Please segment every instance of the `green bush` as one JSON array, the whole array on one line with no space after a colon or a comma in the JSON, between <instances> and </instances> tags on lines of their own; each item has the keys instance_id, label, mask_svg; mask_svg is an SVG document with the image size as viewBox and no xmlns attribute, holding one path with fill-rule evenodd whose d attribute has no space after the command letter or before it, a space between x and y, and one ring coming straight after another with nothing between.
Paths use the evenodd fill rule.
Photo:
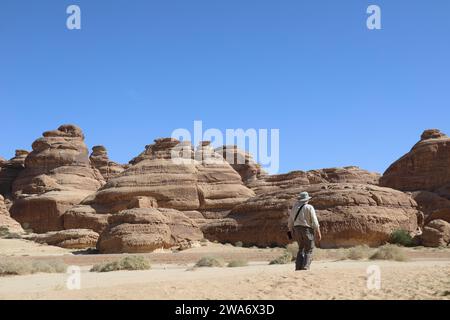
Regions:
<instances>
[{"instance_id":1,"label":"green bush","mask_svg":"<svg viewBox=\"0 0 450 320\"><path fill-rule=\"evenodd\" d=\"M228 265L228 267L243 267L248 266L248 262L245 260L233 260L235 261L231 261Z\"/></svg>"},{"instance_id":2,"label":"green bush","mask_svg":"<svg viewBox=\"0 0 450 320\"><path fill-rule=\"evenodd\" d=\"M405 246L407 247L414 246L414 241L408 231L404 230L396 230L391 234L389 243Z\"/></svg>"},{"instance_id":3,"label":"green bush","mask_svg":"<svg viewBox=\"0 0 450 320\"><path fill-rule=\"evenodd\" d=\"M22 275L38 273L64 273L67 269L67 265L61 262L55 261L37 261L39 260L32 261L26 260L22 261L15 259L6 258L2 258L2 261L0 261L0 276L15 275Z\"/></svg>"},{"instance_id":4,"label":"green bush","mask_svg":"<svg viewBox=\"0 0 450 320\"><path fill-rule=\"evenodd\" d=\"M376 252L371 256L370 257L371 260L387 260L402 261L406 261L408 260L404 251L404 249L398 246L394 245L389 245L389 244L378 248Z\"/></svg>"},{"instance_id":5,"label":"green bush","mask_svg":"<svg viewBox=\"0 0 450 320\"><path fill-rule=\"evenodd\" d=\"M202 258L196 263L195 267L224 267L225 265L225 263L223 259L221 258L219 258L207 256Z\"/></svg>"},{"instance_id":6,"label":"green bush","mask_svg":"<svg viewBox=\"0 0 450 320\"><path fill-rule=\"evenodd\" d=\"M90 271L93 272L107 272L125 270L148 270L152 268L148 260L141 256L129 256L116 261L111 262L102 264L98 264L93 266Z\"/></svg>"},{"instance_id":7,"label":"green bush","mask_svg":"<svg viewBox=\"0 0 450 320\"><path fill-rule=\"evenodd\" d=\"M293 259L293 257L291 253L290 252L286 250L282 255L275 259L269 262L270 265L281 264L286 264L290 263Z\"/></svg>"}]
</instances>

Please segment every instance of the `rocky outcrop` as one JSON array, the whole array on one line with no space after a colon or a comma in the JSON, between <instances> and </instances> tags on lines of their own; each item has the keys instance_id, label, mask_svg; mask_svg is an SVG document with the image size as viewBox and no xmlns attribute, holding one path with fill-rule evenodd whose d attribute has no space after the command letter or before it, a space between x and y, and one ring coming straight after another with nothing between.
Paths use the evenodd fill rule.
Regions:
<instances>
[{"instance_id":1,"label":"rocky outcrop","mask_svg":"<svg viewBox=\"0 0 450 320\"><path fill-rule=\"evenodd\" d=\"M286 174L270 175L263 175L258 179L247 184L247 186L253 190L258 194L280 191L304 185L309 185L323 183L355 183L377 185L380 177L379 174L367 171L354 166L347 166L349 167L337 168L332 168L307 171L294 171Z\"/></svg>"},{"instance_id":2,"label":"rocky outcrop","mask_svg":"<svg viewBox=\"0 0 450 320\"><path fill-rule=\"evenodd\" d=\"M109 226L101 235L97 245L98 250L102 253L134 253L151 252L157 249L170 248L176 246L186 247L190 243L203 239L203 234L195 223L181 212L171 209L140 208L136 209L125 210L109 217Z\"/></svg>"},{"instance_id":3,"label":"rocky outcrop","mask_svg":"<svg viewBox=\"0 0 450 320\"><path fill-rule=\"evenodd\" d=\"M16 150L14 157L8 161L4 160L0 161L0 194L5 196L9 196L12 192L12 186L13 182L19 174L24 168L25 159L28 155L28 151L22 150Z\"/></svg>"},{"instance_id":4,"label":"rocky outcrop","mask_svg":"<svg viewBox=\"0 0 450 320\"><path fill-rule=\"evenodd\" d=\"M83 229L73 229L71 230L65 230L40 234L35 234L29 235L23 238L39 243L51 245L60 247L68 249L82 249L95 248L97 241L99 237L98 233L91 230Z\"/></svg>"},{"instance_id":5,"label":"rocky outcrop","mask_svg":"<svg viewBox=\"0 0 450 320\"><path fill-rule=\"evenodd\" d=\"M450 207L450 139L448 136L436 129L425 130L421 137L421 140L406 154L390 166L386 171L380 180L381 185L404 191L411 191L414 198L419 205L420 209L426 214L426 223L437 218L444 218L444 220L450 221L450 215L446 216L446 209Z\"/></svg>"},{"instance_id":6,"label":"rocky outcrop","mask_svg":"<svg viewBox=\"0 0 450 320\"><path fill-rule=\"evenodd\" d=\"M427 247L444 247L450 245L450 223L443 220L438 219L432 221L425 227L421 236L422 244Z\"/></svg>"},{"instance_id":7,"label":"rocky outcrop","mask_svg":"<svg viewBox=\"0 0 450 320\"><path fill-rule=\"evenodd\" d=\"M123 166L112 161L110 161L106 148L103 146L95 146L92 148L92 152L90 156L90 160L92 164L95 168L99 170L105 180L106 181L120 174L125 170Z\"/></svg>"},{"instance_id":8,"label":"rocky outcrop","mask_svg":"<svg viewBox=\"0 0 450 320\"><path fill-rule=\"evenodd\" d=\"M223 146L214 150L222 156L241 177L244 183L249 183L256 180L259 177L266 174L261 168L259 164L255 162L251 154L239 148L235 145L228 146Z\"/></svg>"},{"instance_id":9,"label":"rocky outcrop","mask_svg":"<svg viewBox=\"0 0 450 320\"><path fill-rule=\"evenodd\" d=\"M14 181L12 190L15 201L10 211L12 216L23 225L38 233L42 233L50 231L57 231L63 229L63 223L62 214L72 206L79 203L89 195L95 192L104 182L99 172L91 166L88 156L88 151L84 142L84 136L80 128L73 125L63 125L56 130L43 133L43 137L36 140L32 145L33 151L26 157L25 167Z\"/></svg>"},{"instance_id":10,"label":"rocky outcrop","mask_svg":"<svg viewBox=\"0 0 450 320\"><path fill-rule=\"evenodd\" d=\"M316 209L321 226L323 238L320 244L321 248L347 247L364 244L371 246L376 246L386 243L394 230L400 229L415 232L417 228L417 217L421 213L417 210L415 201L406 194L392 189L379 187L374 185L347 183L332 184L326 183L321 183L301 187L297 187L261 194L234 208L227 218L204 225L202 229L206 238L223 242L232 242L241 241L248 245L268 246L275 245L286 245L288 241L286 236L288 211L299 192L308 191L313 197L311 203Z\"/></svg>"},{"instance_id":11,"label":"rocky outcrop","mask_svg":"<svg viewBox=\"0 0 450 320\"><path fill-rule=\"evenodd\" d=\"M422 134L421 139L410 151L390 166L386 171L380 181L381 185L404 191L413 191L424 190L433 192L440 188L450 184L450 138L436 129L427 130Z\"/></svg>"},{"instance_id":12,"label":"rocky outcrop","mask_svg":"<svg viewBox=\"0 0 450 320\"><path fill-rule=\"evenodd\" d=\"M155 205L161 208L171 208L179 210L228 210L241 203L254 195L253 191L244 186L240 177L223 158L217 155L208 143L204 143L195 151L189 143L180 144L178 140L168 138L155 140L155 144L146 147L146 150L130 162L131 167L116 177L109 180L95 195L85 200L82 204L93 206L98 213L116 213L123 210L136 207L134 203L138 197L149 197L154 199Z\"/></svg>"},{"instance_id":13,"label":"rocky outcrop","mask_svg":"<svg viewBox=\"0 0 450 320\"><path fill-rule=\"evenodd\" d=\"M18 222L11 218L9 213L6 207L3 196L0 195L0 229L5 230L6 230L11 233L23 233L23 230L21 226Z\"/></svg>"}]
</instances>

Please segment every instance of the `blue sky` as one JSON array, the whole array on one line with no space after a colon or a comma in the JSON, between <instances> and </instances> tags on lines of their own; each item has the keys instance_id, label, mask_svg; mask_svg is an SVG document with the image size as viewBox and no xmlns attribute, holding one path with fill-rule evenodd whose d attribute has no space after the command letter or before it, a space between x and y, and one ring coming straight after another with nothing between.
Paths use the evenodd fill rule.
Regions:
<instances>
[{"instance_id":1,"label":"blue sky","mask_svg":"<svg viewBox=\"0 0 450 320\"><path fill-rule=\"evenodd\" d=\"M148 0L80 1L49 0L43 1L1 0L0 5L0 66L1 156L9 159L17 148L30 149L31 144L44 131L57 128L62 123L75 123L84 129L88 146L103 144L108 148L112 160L126 163L157 137L169 136L177 128L193 129L193 120L202 120L204 128L255 128L280 129L280 172L338 166L353 165L380 172L412 147L424 129L436 127L450 134L450 18L450 2L446 0L425 1L301 0ZM369 4L378 4L382 11L382 30L370 31L366 28L366 10ZM66 7L71 4L79 5L82 12L82 30L71 31L66 28Z\"/></svg>"}]
</instances>

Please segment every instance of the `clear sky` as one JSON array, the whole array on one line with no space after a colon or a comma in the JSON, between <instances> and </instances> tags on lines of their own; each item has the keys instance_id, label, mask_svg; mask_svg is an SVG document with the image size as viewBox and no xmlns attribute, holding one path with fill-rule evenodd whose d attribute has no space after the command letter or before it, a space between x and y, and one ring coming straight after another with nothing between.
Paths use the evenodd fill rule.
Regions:
<instances>
[{"instance_id":1,"label":"clear sky","mask_svg":"<svg viewBox=\"0 0 450 320\"><path fill-rule=\"evenodd\" d=\"M411 148L425 128L438 128L450 134L450 0L400 0L327 0L131 0L44 0L38 1L0 0L0 155L9 159L17 148L30 149L31 144L44 131L57 128L62 123L75 123L84 129L88 146L103 144L108 148L112 161L127 162L158 137L170 136L177 127L193 130L193 120L202 120L204 128L253 128L280 129L280 152L281 172L351 165L381 172L391 163ZM79 5L82 13L82 29L70 31L66 27L66 7L71 4ZM368 4L378 4L382 11L382 30L369 31L366 26Z\"/></svg>"}]
</instances>

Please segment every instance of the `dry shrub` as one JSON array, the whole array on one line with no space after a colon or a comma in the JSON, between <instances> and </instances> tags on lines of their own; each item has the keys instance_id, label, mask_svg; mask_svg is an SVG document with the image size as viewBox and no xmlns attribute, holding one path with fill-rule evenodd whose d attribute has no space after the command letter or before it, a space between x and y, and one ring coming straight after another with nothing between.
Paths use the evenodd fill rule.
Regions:
<instances>
[{"instance_id":1,"label":"dry shrub","mask_svg":"<svg viewBox=\"0 0 450 320\"><path fill-rule=\"evenodd\" d=\"M129 256L116 261L111 262L102 264L98 264L93 266L90 271L93 272L108 272L124 270L130 270L128 271L137 270L148 270L152 268L148 260L141 256Z\"/></svg>"},{"instance_id":2,"label":"dry shrub","mask_svg":"<svg viewBox=\"0 0 450 320\"><path fill-rule=\"evenodd\" d=\"M405 253L404 249L398 246L388 244L378 248L376 252L370 256L371 261L372 260L387 260L402 261L406 261L408 260Z\"/></svg>"},{"instance_id":3,"label":"dry shrub","mask_svg":"<svg viewBox=\"0 0 450 320\"><path fill-rule=\"evenodd\" d=\"M195 267L224 267L225 265L225 263L223 259L209 256L201 258L196 264Z\"/></svg>"},{"instance_id":4,"label":"dry shrub","mask_svg":"<svg viewBox=\"0 0 450 320\"><path fill-rule=\"evenodd\" d=\"M244 267L248 266L248 261L244 260L233 260L235 261L231 261L228 265L228 267Z\"/></svg>"},{"instance_id":5,"label":"dry shrub","mask_svg":"<svg viewBox=\"0 0 450 320\"><path fill-rule=\"evenodd\" d=\"M61 262L57 261L41 261L35 260L31 261L27 260L21 261L17 259L3 258L0 262L0 276L15 275L22 275L38 273L64 273L67 269L67 265Z\"/></svg>"}]
</instances>

